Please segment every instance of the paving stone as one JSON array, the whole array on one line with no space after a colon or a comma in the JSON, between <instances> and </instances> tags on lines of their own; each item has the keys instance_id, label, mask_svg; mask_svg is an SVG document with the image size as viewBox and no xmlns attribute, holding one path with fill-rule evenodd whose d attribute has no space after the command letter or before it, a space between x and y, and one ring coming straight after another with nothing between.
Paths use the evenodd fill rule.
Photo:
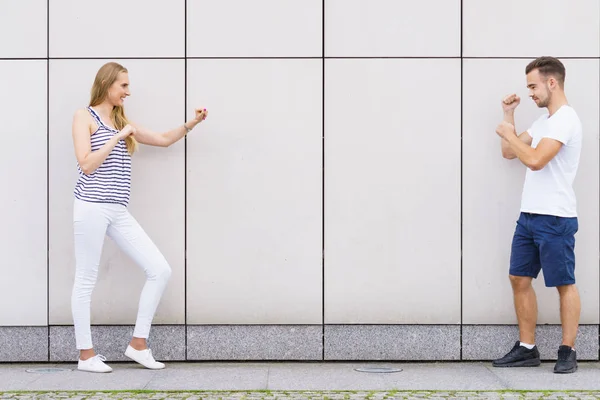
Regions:
<instances>
[{"instance_id":1,"label":"paving stone","mask_svg":"<svg viewBox=\"0 0 600 400\"><path fill-rule=\"evenodd\" d=\"M396 391L354 391L350 392L336 391L325 391L295 392L291 391L221 392L208 391L206 392L147 392L141 393L121 392L38 392L0 393L0 400L45 400L49 399L74 400L150 400L268 400L276 399L287 400L315 400L319 399L340 400L419 400L426 399L431 400L446 399L467 400L524 399L528 400L539 399L594 400L600 399L600 391L554 392L500 392L486 391L476 392L468 391L462 392L440 391L412 391L408 392Z\"/></svg>"}]
</instances>

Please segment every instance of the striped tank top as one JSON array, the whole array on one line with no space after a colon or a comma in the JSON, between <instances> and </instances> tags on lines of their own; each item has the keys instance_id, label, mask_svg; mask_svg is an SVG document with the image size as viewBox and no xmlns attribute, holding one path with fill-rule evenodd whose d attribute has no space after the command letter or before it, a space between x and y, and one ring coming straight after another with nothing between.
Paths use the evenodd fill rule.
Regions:
<instances>
[{"instance_id":1,"label":"striped tank top","mask_svg":"<svg viewBox=\"0 0 600 400\"><path fill-rule=\"evenodd\" d=\"M105 203L114 203L127 206L130 198L131 176L131 157L127 150L125 140L120 140L105 160L94 172L89 175L84 174L77 162L77 168L79 173L79 177L74 190L74 194L77 199L90 202ZM115 135L118 131L106 125L95 111L90 107L86 107L97 124L98 128L91 136L91 148L92 152L99 150L111 137Z\"/></svg>"}]
</instances>

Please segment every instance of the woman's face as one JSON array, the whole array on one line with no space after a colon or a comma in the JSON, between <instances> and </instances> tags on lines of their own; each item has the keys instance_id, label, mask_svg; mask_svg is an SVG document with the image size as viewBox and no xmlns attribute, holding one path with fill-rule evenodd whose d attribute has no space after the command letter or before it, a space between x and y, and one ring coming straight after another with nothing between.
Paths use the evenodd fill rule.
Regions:
<instances>
[{"instance_id":1,"label":"woman's face","mask_svg":"<svg viewBox=\"0 0 600 400\"><path fill-rule=\"evenodd\" d=\"M130 95L129 88L129 81L127 72L120 72L116 80L110 87L108 91L108 101L114 106L123 106L125 98Z\"/></svg>"}]
</instances>

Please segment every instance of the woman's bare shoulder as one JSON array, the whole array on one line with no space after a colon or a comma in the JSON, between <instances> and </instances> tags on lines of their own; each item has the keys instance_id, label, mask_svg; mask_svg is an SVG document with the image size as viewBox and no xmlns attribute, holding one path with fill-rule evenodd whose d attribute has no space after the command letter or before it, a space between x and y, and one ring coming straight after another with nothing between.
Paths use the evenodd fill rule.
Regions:
<instances>
[{"instance_id":1,"label":"woman's bare shoulder","mask_svg":"<svg viewBox=\"0 0 600 400\"><path fill-rule=\"evenodd\" d=\"M74 127L78 126L80 130L81 129L86 126L91 135L97 128L94 120L89 111L85 108L81 108L76 110L73 117L73 125Z\"/></svg>"},{"instance_id":2,"label":"woman's bare shoulder","mask_svg":"<svg viewBox=\"0 0 600 400\"><path fill-rule=\"evenodd\" d=\"M75 111L74 116L75 119L91 119L91 115L89 111L85 108L80 108Z\"/></svg>"}]
</instances>

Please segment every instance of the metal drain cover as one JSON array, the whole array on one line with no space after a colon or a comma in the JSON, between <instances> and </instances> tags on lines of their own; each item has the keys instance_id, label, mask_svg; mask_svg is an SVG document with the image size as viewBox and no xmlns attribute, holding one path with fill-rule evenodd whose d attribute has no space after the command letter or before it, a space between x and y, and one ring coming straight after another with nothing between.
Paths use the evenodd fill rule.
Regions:
<instances>
[{"instance_id":1,"label":"metal drain cover","mask_svg":"<svg viewBox=\"0 0 600 400\"><path fill-rule=\"evenodd\" d=\"M27 369L26 372L30 373L47 374L54 373L71 371L71 369L61 368L35 368L33 369Z\"/></svg>"},{"instance_id":2,"label":"metal drain cover","mask_svg":"<svg viewBox=\"0 0 600 400\"><path fill-rule=\"evenodd\" d=\"M400 372L403 370L399 368L379 367L360 367L362 368L357 368L354 370L359 372L374 373L395 373Z\"/></svg>"}]
</instances>

